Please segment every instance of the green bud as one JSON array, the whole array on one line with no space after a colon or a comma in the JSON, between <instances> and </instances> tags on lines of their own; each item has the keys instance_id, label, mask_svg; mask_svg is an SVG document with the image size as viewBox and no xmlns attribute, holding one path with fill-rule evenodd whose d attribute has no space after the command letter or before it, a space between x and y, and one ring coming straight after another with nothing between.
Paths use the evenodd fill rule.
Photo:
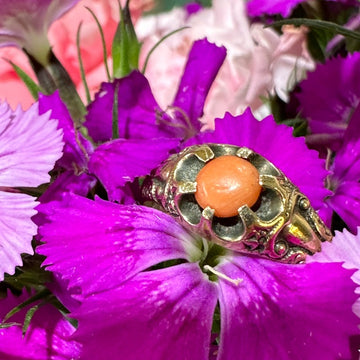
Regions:
<instances>
[{"instance_id":1,"label":"green bud","mask_svg":"<svg viewBox=\"0 0 360 360\"><path fill-rule=\"evenodd\" d=\"M139 56L141 45L137 38L130 14L129 7L129 0L127 1L123 9L119 3L120 13L120 20L114 38L112 46L113 70L113 78L120 78L126 76L133 70L138 68Z\"/></svg>"}]
</instances>

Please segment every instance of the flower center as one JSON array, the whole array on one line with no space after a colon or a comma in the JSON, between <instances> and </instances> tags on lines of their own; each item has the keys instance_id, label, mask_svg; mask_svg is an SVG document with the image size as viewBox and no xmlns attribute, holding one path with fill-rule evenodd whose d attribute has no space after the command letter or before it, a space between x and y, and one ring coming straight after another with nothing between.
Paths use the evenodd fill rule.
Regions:
<instances>
[{"instance_id":1,"label":"flower center","mask_svg":"<svg viewBox=\"0 0 360 360\"><path fill-rule=\"evenodd\" d=\"M202 208L209 207L215 211L215 216L220 217L229 217L236 216L240 207L244 205L253 206L259 197L261 191L261 187L259 183L259 174L256 168L247 160L231 155L224 155L210 161L201 169L196 178L197 188L195 195L196 200Z\"/></svg>"}]
</instances>

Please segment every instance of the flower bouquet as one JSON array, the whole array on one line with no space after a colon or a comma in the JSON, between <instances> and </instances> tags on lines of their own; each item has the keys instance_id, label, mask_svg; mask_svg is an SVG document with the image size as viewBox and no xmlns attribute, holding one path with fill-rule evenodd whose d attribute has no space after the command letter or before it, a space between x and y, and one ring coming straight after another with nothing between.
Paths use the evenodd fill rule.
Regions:
<instances>
[{"instance_id":1,"label":"flower bouquet","mask_svg":"<svg viewBox=\"0 0 360 360\"><path fill-rule=\"evenodd\" d=\"M0 360L166 360L351 360L359 358L360 206L360 3L356 0L220 0L189 2L139 0L125 1L96 0L0 0L1 81L0 86L0 247Z\"/></svg>"}]
</instances>

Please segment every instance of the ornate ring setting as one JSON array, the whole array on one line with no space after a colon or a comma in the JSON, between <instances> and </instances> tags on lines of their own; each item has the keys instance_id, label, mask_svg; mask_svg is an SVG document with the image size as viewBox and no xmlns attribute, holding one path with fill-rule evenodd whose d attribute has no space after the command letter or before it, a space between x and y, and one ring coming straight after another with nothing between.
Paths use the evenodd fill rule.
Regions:
<instances>
[{"instance_id":1,"label":"ornate ring setting","mask_svg":"<svg viewBox=\"0 0 360 360\"><path fill-rule=\"evenodd\" d=\"M260 155L245 147L219 144L205 144L188 147L178 154L171 156L145 179L142 186L142 195L147 200L154 201L191 231L224 247L246 254L255 254L262 257L287 263L297 263L304 262L307 255L311 255L321 250L321 242L331 241L332 235L310 204L308 199L277 167Z\"/></svg>"}]
</instances>

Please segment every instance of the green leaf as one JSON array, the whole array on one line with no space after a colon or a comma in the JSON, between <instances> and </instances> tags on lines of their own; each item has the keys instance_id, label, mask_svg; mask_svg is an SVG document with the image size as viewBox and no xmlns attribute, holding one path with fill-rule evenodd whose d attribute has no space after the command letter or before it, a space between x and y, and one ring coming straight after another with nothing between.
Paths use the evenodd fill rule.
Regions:
<instances>
[{"instance_id":1,"label":"green leaf","mask_svg":"<svg viewBox=\"0 0 360 360\"><path fill-rule=\"evenodd\" d=\"M56 57L50 48L48 61L46 65L41 64L33 57L27 53L29 60L41 87L45 91L44 94L51 94L58 89L62 100L67 107L76 126L79 126L84 119L86 113L86 109L81 99L71 78L66 70Z\"/></svg>"},{"instance_id":2,"label":"green leaf","mask_svg":"<svg viewBox=\"0 0 360 360\"><path fill-rule=\"evenodd\" d=\"M27 311L25 317L22 329L22 335L25 336L27 330L33 317L35 313L38 309L40 305L36 305L32 307Z\"/></svg>"},{"instance_id":3,"label":"green leaf","mask_svg":"<svg viewBox=\"0 0 360 360\"><path fill-rule=\"evenodd\" d=\"M22 256L23 260L23 266L17 267L14 275L5 274L3 285L8 288L15 292L22 292L23 288L28 288L34 289L37 291L42 291L44 288L46 283L50 282L52 278L52 274L48 271L44 269L41 265L44 260L44 257L37 254L33 255L27 255L25 254Z\"/></svg>"},{"instance_id":4,"label":"green leaf","mask_svg":"<svg viewBox=\"0 0 360 360\"><path fill-rule=\"evenodd\" d=\"M335 34L339 34L348 37L360 40L360 32L356 31L350 30L342 26L332 22L321 20L301 18L295 18L291 19L286 19L274 22L270 25L266 25L265 27L276 26L280 26L288 24L293 24L291 25L299 26L304 25L312 29L316 29L325 31L329 31Z\"/></svg>"},{"instance_id":5,"label":"green leaf","mask_svg":"<svg viewBox=\"0 0 360 360\"><path fill-rule=\"evenodd\" d=\"M351 53L355 52L356 51L360 51L360 40L353 39L351 38L347 38L346 41L346 50Z\"/></svg>"},{"instance_id":6,"label":"green leaf","mask_svg":"<svg viewBox=\"0 0 360 360\"><path fill-rule=\"evenodd\" d=\"M35 83L29 75L18 66L12 62L10 60L9 62L10 64L13 68L16 73L24 83L28 89L32 96L36 102L38 99L38 93L42 91L41 90L38 84Z\"/></svg>"},{"instance_id":7,"label":"green leaf","mask_svg":"<svg viewBox=\"0 0 360 360\"><path fill-rule=\"evenodd\" d=\"M49 290L47 289L45 289L41 291L23 302L15 307L6 314L3 320L3 323L11 317L23 309L27 306L33 303L38 300L43 299L50 295L51 294Z\"/></svg>"},{"instance_id":8,"label":"green leaf","mask_svg":"<svg viewBox=\"0 0 360 360\"><path fill-rule=\"evenodd\" d=\"M323 29L319 29L313 28L309 33L307 38L308 40L308 48L313 58L321 62L325 61L328 55L326 48L328 43L336 34L332 31L327 31Z\"/></svg>"},{"instance_id":9,"label":"green leaf","mask_svg":"<svg viewBox=\"0 0 360 360\"><path fill-rule=\"evenodd\" d=\"M8 323L0 323L0 329L8 328L14 326L22 326L22 324L20 323L14 322L10 322Z\"/></svg>"},{"instance_id":10,"label":"green leaf","mask_svg":"<svg viewBox=\"0 0 360 360\"><path fill-rule=\"evenodd\" d=\"M112 46L113 70L113 78L120 78L126 76L133 70L138 68L139 56L141 45L137 38L130 14L129 5L129 0L128 0L123 10L119 2L120 16L120 21L115 34Z\"/></svg>"}]
</instances>

